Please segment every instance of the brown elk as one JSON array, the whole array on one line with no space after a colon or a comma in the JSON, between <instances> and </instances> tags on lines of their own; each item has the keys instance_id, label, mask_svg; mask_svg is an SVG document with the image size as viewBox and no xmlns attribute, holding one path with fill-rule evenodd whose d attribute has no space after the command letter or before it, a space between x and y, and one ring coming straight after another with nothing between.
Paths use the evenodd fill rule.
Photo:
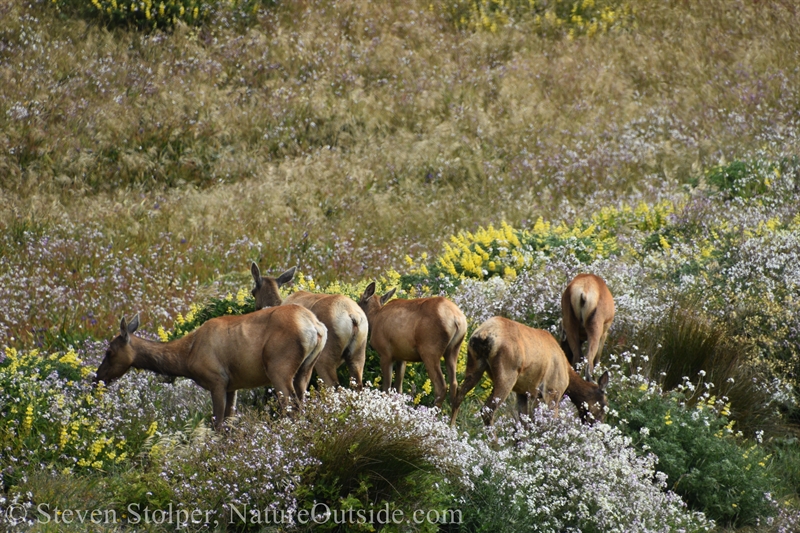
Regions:
<instances>
[{"instance_id":1,"label":"brown elk","mask_svg":"<svg viewBox=\"0 0 800 533\"><path fill-rule=\"evenodd\" d=\"M578 274L568 285L562 297L562 325L569 350L568 358L574 367L582 357L582 342L588 340L584 378L592 381L595 364L599 361L609 330L614 318L615 308L613 297L604 280L593 274Z\"/></svg>"},{"instance_id":2,"label":"brown elk","mask_svg":"<svg viewBox=\"0 0 800 533\"><path fill-rule=\"evenodd\" d=\"M452 404L457 392L456 372L458 355L467 330L466 317L455 304L443 297L435 297L412 299L397 299L386 303L394 293L395 288L382 296L375 295L375 282L367 286L359 302L369 320L370 344L379 353L382 376L382 390L387 391L392 385L393 363L398 362L393 388L402 393L402 383L407 362L423 362L433 386L435 395L435 406L441 407L447 392L440 361L444 357Z\"/></svg>"},{"instance_id":3,"label":"brown elk","mask_svg":"<svg viewBox=\"0 0 800 533\"><path fill-rule=\"evenodd\" d=\"M605 392L609 377L607 371L597 384L585 381L572 369L557 340L547 331L532 328L502 317L493 317L482 324L472 335L468 343L468 355L466 373L453 406L450 425L454 425L459 409L467 393L475 387L487 371L493 383L493 388L482 412L484 424L492 425L496 409L503 403L512 391L517 394L518 415L529 415L528 398L541 399L557 413L559 403L565 392L576 406L583 421L604 420L607 402Z\"/></svg>"},{"instance_id":4,"label":"brown elk","mask_svg":"<svg viewBox=\"0 0 800 533\"><path fill-rule=\"evenodd\" d=\"M207 321L198 328L181 338L165 343L147 340L133 335L139 325L138 313L129 324L123 316L120 325L120 334L112 340L94 379L109 384L122 376L131 368L150 370L162 375L189 378L211 393L214 428L219 429L224 421L235 409L237 390L270 385L276 389L282 408L286 411L289 404L299 407L314 366L327 338L327 328L309 311L299 306L292 305L243 315L218 317Z\"/></svg>"},{"instance_id":5,"label":"brown elk","mask_svg":"<svg viewBox=\"0 0 800 533\"><path fill-rule=\"evenodd\" d=\"M294 277L296 266L276 278L262 277L255 261L251 266L251 272L256 286L252 292L255 298L256 309L281 305L296 304L308 309L327 327L328 333L327 342L314 368L325 385L333 386L339 384L337 369L343 362L347 364L351 379L355 380L358 389L362 388L363 371L366 359L366 351L368 332L368 323L366 315L354 301L343 295L316 294L298 290L282 301L278 288L290 282Z\"/></svg>"}]
</instances>

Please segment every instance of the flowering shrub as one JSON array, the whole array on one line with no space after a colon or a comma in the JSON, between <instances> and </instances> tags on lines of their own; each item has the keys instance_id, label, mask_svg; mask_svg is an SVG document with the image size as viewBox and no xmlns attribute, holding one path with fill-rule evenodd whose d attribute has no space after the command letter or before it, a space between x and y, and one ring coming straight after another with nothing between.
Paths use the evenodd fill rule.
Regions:
<instances>
[{"instance_id":1,"label":"flowering shrub","mask_svg":"<svg viewBox=\"0 0 800 533\"><path fill-rule=\"evenodd\" d=\"M473 443L481 460L472 467L475 489L465 496L467 530L512 532L533 531L582 531L586 532L629 531L711 531L714 524L700 513L688 512L678 496L666 490L665 476L654 473L656 459L651 455L638 456L629 439L616 429L604 424L587 427L568 414L567 404L559 417L540 409L535 410L531 426L513 425L508 417L499 421L494 433Z\"/></svg>"},{"instance_id":2,"label":"flowering shrub","mask_svg":"<svg viewBox=\"0 0 800 533\"><path fill-rule=\"evenodd\" d=\"M0 464L6 485L12 485L24 478L28 469L45 468L63 473L116 470L126 468L142 449L146 440L162 428L180 426L197 420L196 411L209 402L199 397L200 389L188 381L173 387L158 385L154 375L131 372L107 390L101 383L95 386L88 380L105 345L98 343L86 354L88 361L82 360L73 349L63 353L43 354L36 350L20 351L6 347L0 365L0 418L3 428L0 434Z\"/></svg>"},{"instance_id":3,"label":"flowering shrub","mask_svg":"<svg viewBox=\"0 0 800 533\"><path fill-rule=\"evenodd\" d=\"M666 474L666 486L682 496L691 508L699 510L720 523L737 526L757 524L760 519L774 515L775 511L769 494L787 490L778 477L772 461L772 455L757 442L750 444L738 440L734 430L735 422L729 418L731 406L725 397L719 398L713 394L714 386L712 382L702 380L696 385L687 379L676 389L664 392L658 385L638 375L629 378L621 377L608 402L618 416L615 422L622 432L631 438L635 445L645 453L653 453L658 459L657 469Z\"/></svg>"},{"instance_id":4,"label":"flowering shrub","mask_svg":"<svg viewBox=\"0 0 800 533\"><path fill-rule=\"evenodd\" d=\"M185 442L176 442L164 450L161 477L171 487L173 501L180 501L183 507L215 510L215 518L234 518L234 523L249 524L256 519L254 513L277 512L287 526L297 524L297 510L325 509L337 510L381 508L387 502L395 509L412 509L434 504L449 505L446 488L450 484L469 487L471 483L462 463L471 450L440 417L438 410L418 409L409 404L408 397L392 394L386 395L368 387L360 393L340 388L310 393L301 413L292 418L272 420L247 415L232 426L224 436L200 434ZM327 527L336 528L336 522L330 521ZM316 528L325 529L325 525L315 524Z\"/></svg>"}]
</instances>

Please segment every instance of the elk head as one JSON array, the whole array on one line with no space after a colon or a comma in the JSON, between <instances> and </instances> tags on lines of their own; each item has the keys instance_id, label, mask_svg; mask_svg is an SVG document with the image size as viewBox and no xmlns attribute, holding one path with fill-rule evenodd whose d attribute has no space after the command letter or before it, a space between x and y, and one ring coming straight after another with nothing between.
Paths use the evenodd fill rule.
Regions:
<instances>
[{"instance_id":1,"label":"elk head","mask_svg":"<svg viewBox=\"0 0 800 533\"><path fill-rule=\"evenodd\" d=\"M94 380L95 383L102 381L108 385L125 374L134 363L135 356L135 352L131 344L131 340L130 335L134 333L138 328L139 324L139 315L137 313L130 323L126 323L124 316L121 320L120 325L120 334L111 341L107 350L104 358L96 373Z\"/></svg>"},{"instance_id":2,"label":"elk head","mask_svg":"<svg viewBox=\"0 0 800 533\"><path fill-rule=\"evenodd\" d=\"M254 261L251 265L251 273L254 279L255 287L251 292L255 299L255 306L256 310L281 305L282 301L279 291L280 287L292 281L297 267L293 267L276 278L261 276L259 268Z\"/></svg>"},{"instance_id":3,"label":"elk head","mask_svg":"<svg viewBox=\"0 0 800 533\"><path fill-rule=\"evenodd\" d=\"M577 391L573 385L573 377L570 378L570 386L567 392L574 401L579 413L581 420L585 423L604 422L608 403L606 394L606 390L609 382L609 372L606 370L596 384L584 380ZM574 374L576 378L578 374Z\"/></svg>"},{"instance_id":4,"label":"elk head","mask_svg":"<svg viewBox=\"0 0 800 533\"><path fill-rule=\"evenodd\" d=\"M375 293L376 287L376 282L371 282L366 288L359 300L358 304L364 312L368 318L380 309L396 292L396 288L394 288L382 296L378 297Z\"/></svg>"}]
</instances>

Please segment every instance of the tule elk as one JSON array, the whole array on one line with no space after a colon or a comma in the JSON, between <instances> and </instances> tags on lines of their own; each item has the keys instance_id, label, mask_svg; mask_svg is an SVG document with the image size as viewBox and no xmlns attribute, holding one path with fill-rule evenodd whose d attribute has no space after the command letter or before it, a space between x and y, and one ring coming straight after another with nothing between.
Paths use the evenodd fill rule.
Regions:
<instances>
[{"instance_id":1,"label":"tule elk","mask_svg":"<svg viewBox=\"0 0 800 533\"><path fill-rule=\"evenodd\" d=\"M468 392L476 386L487 370L494 386L482 412L484 423L489 426L493 423L496 409L503 403L512 391L517 394L518 415L529 415L528 399L541 397L547 406L557 411L559 403L565 392L576 406L583 422L604 421L607 402L605 392L609 377L607 371L597 384L585 381L571 367L557 341L549 332L539 329L535 329L502 317L493 317L482 324L471 336L468 345L468 355L466 373L453 406L450 425L455 423L460 406Z\"/></svg>"},{"instance_id":2,"label":"tule elk","mask_svg":"<svg viewBox=\"0 0 800 533\"><path fill-rule=\"evenodd\" d=\"M423 362L433 386L435 395L435 405L440 408L445 398L447 388L439 361L444 357L452 404L457 392L456 372L458 355L467 330L466 317L455 304L443 297L435 297L412 299L397 299L387 303L396 290L395 288L382 296L375 295L375 282L367 286L359 302L369 320L370 344L379 353L382 376L382 390L386 391L391 387L394 362L398 363L394 384L396 391L401 392L406 362Z\"/></svg>"},{"instance_id":3,"label":"tule elk","mask_svg":"<svg viewBox=\"0 0 800 533\"><path fill-rule=\"evenodd\" d=\"M339 385L337 369L343 362L347 364L351 379L355 380L358 389L362 388L363 371L366 359L368 324L366 315L354 301L343 295L316 294L298 290L282 302L278 287L290 282L294 277L296 266L276 278L262 277L255 261L251 265L251 272L256 286L252 292L255 298L256 309L275 306L294 304L307 308L327 327L328 333L327 341L314 369L325 385L331 386Z\"/></svg>"},{"instance_id":4,"label":"tule elk","mask_svg":"<svg viewBox=\"0 0 800 533\"><path fill-rule=\"evenodd\" d=\"M220 429L225 418L231 415L235 408L237 390L270 385L276 389L282 407L285 413L289 404L299 407L316 361L324 346L327 336L327 329L311 312L299 306L287 306L238 316L224 316L211 319L182 338L165 343L146 340L133 335L139 325L138 313L128 324L123 316L120 325L120 334L112 340L94 379L109 384L122 376L131 368L144 369L168 376L189 378L211 393L214 429Z\"/></svg>"},{"instance_id":5,"label":"tule elk","mask_svg":"<svg viewBox=\"0 0 800 533\"><path fill-rule=\"evenodd\" d=\"M562 296L562 325L570 353L568 358L574 367L582 357L582 341L588 340L584 378L592 381L594 368L599 359L615 314L615 307L612 295L603 279L593 274L579 274L570 282Z\"/></svg>"}]
</instances>

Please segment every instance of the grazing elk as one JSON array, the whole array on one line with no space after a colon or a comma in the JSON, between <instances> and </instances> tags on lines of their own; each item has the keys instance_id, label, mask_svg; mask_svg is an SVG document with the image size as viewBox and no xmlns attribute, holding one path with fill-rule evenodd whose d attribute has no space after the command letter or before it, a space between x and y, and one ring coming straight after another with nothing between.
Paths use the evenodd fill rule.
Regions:
<instances>
[{"instance_id":1,"label":"grazing elk","mask_svg":"<svg viewBox=\"0 0 800 533\"><path fill-rule=\"evenodd\" d=\"M218 317L207 321L203 325L179 339L164 343L147 340L134 336L139 324L138 313L129 324L123 316L120 325L120 334L112 340L94 379L109 384L123 375L131 368L150 370L163 375L189 378L211 393L214 428L218 429L235 408L237 390L272 385L276 390L285 413L288 403L299 407L314 366L327 338L327 328L309 311L299 306L285 306L243 315Z\"/></svg>"},{"instance_id":2,"label":"grazing elk","mask_svg":"<svg viewBox=\"0 0 800 533\"><path fill-rule=\"evenodd\" d=\"M578 274L568 285L562 297L562 325L570 353L568 357L574 367L582 357L582 342L588 340L584 377L588 380L593 380L594 365L598 362L615 314L615 307L612 295L603 279L593 274Z\"/></svg>"},{"instance_id":3,"label":"grazing elk","mask_svg":"<svg viewBox=\"0 0 800 533\"><path fill-rule=\"evenodd\" d=\"M262 277L257 265L254 261L251 265L251 273L255 282L253 293L256 309L294 303L308 309L327 327L328 333L327 342L314 368L324 384L330 386L339 385L337 369L344 361L347 365L351 379L355 380L358 388L362 388L363 371L366 359L366 351L368 332L368 323L366 315L354 301L343 295L316 294L303 291L298 291L290 295L284 302L280 298L279 287L290 282L294 277L296 266L276 278Z\"/></svg>"},{"instance_id":4,"label":"grazing elk","mask_svg":"<svg viewBox=\"0 0 800 533\"><path fill-rule=\"evenodd\" d=\"M402 393L402 383L407 362L423 362L433 386L435 395L435 406L441 407L447 392L440 361L444 357L452 405L457 393L456 371L458 355L467 330L466 317L455 304L443 297L435 297L412 299L399 299L386 303L394 293L395 288L382 296L375 295L375 282L367 286L359 302L369 320L370 344L379 353L382 376L382 390L386 391L391 387L394 362L398 363L394 384L396 390Z\"/></svg>"},{"instance_id":5,"label":"grazing elk","mask_svg":"<svg viewBox=\"0 0 800 533\"><path fill-rule=\"evenodd\" d=\"M502 317L493 317L482 324L471 336L468 345L468 355L466 373L453 406L450 425L454 425L459 409L467 393L476 386L487 371L493 383L493 388L482 412L484 424L492 425L496 409L503 403L512 391L517 394L518 415L529 414L528 399L541 397L547 405L557 412L559 403L565 391L576 406L583 421L604 420L606 403L605 391L609 377L607 371L597 384L585 381L572 369L557 340L547 331L532 328Z\"/></svg>"}]
</instances>

